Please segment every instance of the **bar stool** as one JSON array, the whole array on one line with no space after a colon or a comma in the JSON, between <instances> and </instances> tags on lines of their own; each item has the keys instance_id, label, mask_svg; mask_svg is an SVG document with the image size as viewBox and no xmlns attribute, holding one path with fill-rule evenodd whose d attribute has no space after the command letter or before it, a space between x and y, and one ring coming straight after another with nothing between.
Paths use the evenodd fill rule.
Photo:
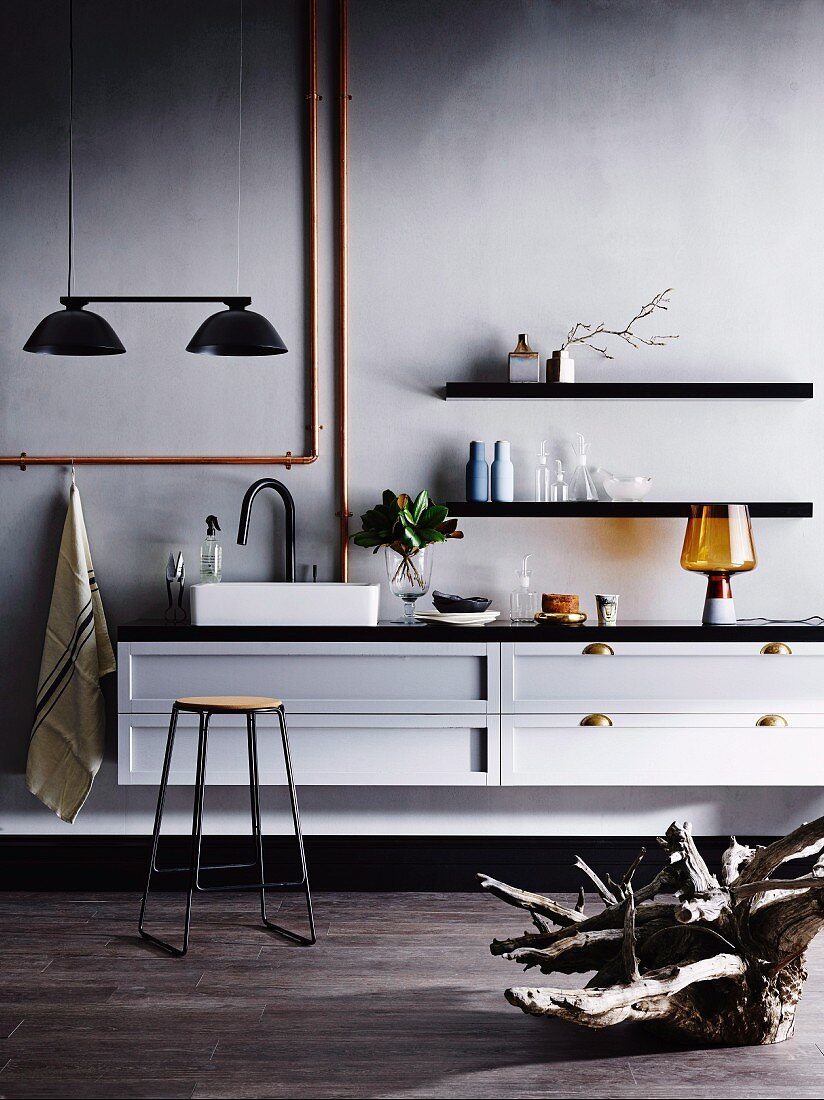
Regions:
<instances>
[{"instance_id":1,"label":"bar stool","mask_svg":"<svg viewBox=\"0 0 824 1100\"><path fill-rule=\"evenodd\" d=\"M316 943L315 925L289 747L284 705L280 700L266 697L216 696L176 699L172 708L154 824L149 870L141 906L138 929L143 938L175 956L185 956L188 948L193 891L259 890L261 916L265 927L295 943L308 946ZM210 720L214 714L242 714L246 716L252 830L256 848L256 859L249 863L201 866L202 819L207 749ZM278 716L295 833L298 844L302 878L293 882L265 882L260 806L256 716L271 713ZM199 714L198 748L194 800L190 865L182 867L157 867L157 856L163 811L178 720L180 712ZM189 877L182 947L176 947L146 932L144 928L146 909L153 873L166 874L188 872ZM308 938L273 923L266 917L266 888L284 888L301 887L305 893L310 929ZM200 871L249 869L257 868L257 880L254 884L201 885Z\"/></svg>"}]
</instances>

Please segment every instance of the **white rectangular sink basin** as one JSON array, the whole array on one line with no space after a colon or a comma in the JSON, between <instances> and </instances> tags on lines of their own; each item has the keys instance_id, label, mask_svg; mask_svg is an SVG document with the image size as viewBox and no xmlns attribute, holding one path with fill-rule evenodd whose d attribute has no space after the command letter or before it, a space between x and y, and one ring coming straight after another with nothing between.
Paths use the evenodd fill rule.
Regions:
<instances>
[{"instance_id":1,"label":"white rectangular sink basin","mask_svg":"<svg viewBox=\"0 0 824 1100\"><path fill-rule=\"evenodd\" d=\"M191 585L191 617L193 625L203 626L377 626L380 585L355 583L298 583L278 582L224 583Z\"/></svg>"}]
</instances>

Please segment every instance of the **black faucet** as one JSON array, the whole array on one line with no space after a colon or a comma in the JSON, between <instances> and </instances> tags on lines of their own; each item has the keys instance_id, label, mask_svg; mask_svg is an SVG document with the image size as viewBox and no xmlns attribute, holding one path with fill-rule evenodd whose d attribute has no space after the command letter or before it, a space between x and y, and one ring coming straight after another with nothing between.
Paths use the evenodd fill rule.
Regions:
<instances>
[{"instance_id":1,"label":"black faucet","mask_svg":"<svg viewBox=\"0 0 824 1100\"><path fill-rule=\"evenodd\" d=\"M269 488L279 494L283 501L285 508L284 549L286 582L295 582L295 558L296 554L295 537L295 502L288 488L278 480L271 478L263 478L252 484L245 493L241 507L237 539L238 545L246 545L252 505L256 496L261 490Z\"/></svg>"}]
</instances>

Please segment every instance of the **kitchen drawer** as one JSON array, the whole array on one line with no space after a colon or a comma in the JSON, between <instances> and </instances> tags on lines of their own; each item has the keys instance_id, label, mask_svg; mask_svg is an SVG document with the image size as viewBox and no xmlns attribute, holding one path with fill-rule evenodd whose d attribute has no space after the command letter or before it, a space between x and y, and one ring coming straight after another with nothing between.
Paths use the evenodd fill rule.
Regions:
<instances>
[{"instance_id":1,"label":"kitchen drawer","mask_svg":"<svg viewBox=\"0 0 824 1100\"><path fill-rule=\"evenodd\" d=\"M761 654L762 643L710 641L697 643L610 643L613 655L583 653L588 641L584 637L569 643L504 643L501 647L501 708L504 713L553 713L583 709L634 712L740 712L778 710L824 714L824 646L820 643L792 643L790 655Z\"/></svg>"},{"instance_id":2,"label":"kitchen drawer","mask_svg":"<svg viewBox=\"0 0 824 1100\"><path fill-rule=\"evenodd\" d=\"M581 714L527 714L504 716L501 721L501 783L505 786L819 786L824 779L824 714L783 713L787 727L757 725L764 712L725 714L609 714L612 726L579 724L587 715Z\"/></svg>"},{"instance_id":3,"label":"kitchen drawer","mask_svg":"<svg viewBox=\"0 0 824 1100\"><path fill-rule=\"evenodd\" d=\"M297 785L370 785L480 786L499 783L499 719L468 714L443 717L424 715L288 715L289 739ZM159 784L169 721L168 714L119 714L118 782L126 785ZM206 783L225 785L248 785L248 762L245 721L244 717L215 715L209 728ZM279 727L275 715L261 715L258 719L258 749L262 784L285 784ZM175 786L194 783L197 736L197 715L180 714L170 779Z\"/></svg>"},{"instance_id":4,"label":"kitchen drawer","mask_svg":"<svg viewBox=\"0 0 824 1100\"><path fill-rule=\"evenodd\" d=\"M289 713L378 713L481 714L498 709L499 668L497 647L479 643L159 643L122 643L119 647L119 712L168 712L175 697L226 694L271 695L284 700Z\"/></svg>"}]
</instances>

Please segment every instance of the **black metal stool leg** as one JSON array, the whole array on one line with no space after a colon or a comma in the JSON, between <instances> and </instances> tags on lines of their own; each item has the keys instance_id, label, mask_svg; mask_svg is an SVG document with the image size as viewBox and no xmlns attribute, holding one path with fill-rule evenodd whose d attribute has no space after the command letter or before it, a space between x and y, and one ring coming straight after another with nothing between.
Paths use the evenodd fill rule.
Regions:
<instances>
[{"instance_id":1,"label":"black metal stool leg","mask_svg":"<svg viewBox=\"0 0 824 1100\"><path fill-rule=\"evenodd\" d=\"M146 884L142 899L138 926L139 934L156 943L155 939L144 931L145 916L153 871L156 869L156 861L165 799L178 719L178 706L173 705L171 714L157 803L152 838L152 845Z\"/></svg>"},{"instance_id":2,"label":"black metal stool leg","mask_svg":"<svg viewBox=\"0 0 824 1100\"><path fill-rule=\"evenodd\" d=\"M152 845L152 851L146 886L142 901L138 928L140 935L148 941L175 956L184 956L188 949L192 898L198 879L202 833L202 814L208 731L210 714L201 712L199 724L197 769L194 796L191 855L182 947L177 947L146 932L144 928L145 913L153 872L163 870L156 867L156 861L161 824L179 710L173 707L156 813Z\"/></svg>"},{"instance_id":3,"label":"black metal stool leg","mask_svg":"<svg viewBox=\"0 0 824 1100\"><path fill-rule=\"evenodd\" d=\"M246 713L250 805L252 832L254 840L256 865L260 884L260 902L262 919L266 921L265 900L265 883L261 820L259 798L259 784L256 733L251 712Z\"/></svg>"},{"instance_id":4,"label":"black metal stool leg","mask_svg":"<svg viewBox=\"0 0 824 1100\"><path fill-rule=\"evenodd\" d=\"M277 713L279 718L294 827L299 849L301 869L301 879L294 882L267 883L265 877L259 792L259 778L256 719L254 712L247 713L247 729L249 745L249 756L252 811L252 825L256 840L261 888L260 892L261 914L264 925L272 931L297 944L308 946L316 944L316 932L295 788L289 751L284 708L278 708ZM305 892L310 931L308 938L273 923L267 918L265 892L267 886L276 887L301 886Z\"/></svg>"}]
</instances>

